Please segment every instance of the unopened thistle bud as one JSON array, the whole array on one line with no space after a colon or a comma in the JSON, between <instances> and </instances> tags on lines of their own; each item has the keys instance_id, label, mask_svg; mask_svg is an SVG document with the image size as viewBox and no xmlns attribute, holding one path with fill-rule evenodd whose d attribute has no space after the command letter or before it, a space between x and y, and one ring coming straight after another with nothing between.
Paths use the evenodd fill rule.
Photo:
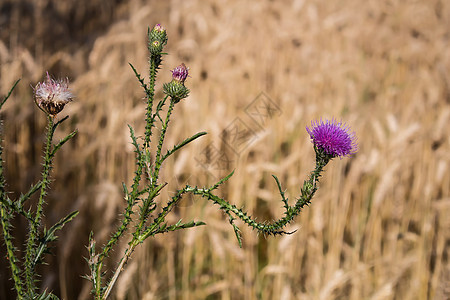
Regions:
<instances>
[{"instance_id":1,"label":"unopened thistle bud","mask_svg":"<svg viewBox=\"0 0 450 300\"><path fill-rule=\"evenodd\" d=\"M188 69L183 62L181 65L171 70L172 74L172 81L163 85L163 89L165 94L169 95L172 99L176 103L183 99L187 97L189 93L189 89L184 86L184 82L189 75L189 67Z\"/></svg>"},{"instance_id":2,"label":"unopened thistle bud","mask_svg":"<svg viewBox=\"0 0 450 300\"><path fill-rule=\"evenodd\" d=\"M167 35L166 31L162 25L158 24L154 26L154 27L148 34L148 47L151 53L154 54L160 54L163 48L167 43L168 38ZM159 44L156 48L154 42L159 42ZM158 49L160 49L158 53L154 52Z\"/></svg>"},{"instance_id":3,"label":"unopened thistle bud","mask_svg":"<svg viewBox=\"0 0 450 300\"><path fill-rule=\"evenodd\" d=\"M46 113L55 117L64 107L68 103L72 101L74 96L69 89L68 85L69 83L68 79L63 79L55 80L50 77L47 71L47 77L44 82L40 82L35 86L34 91L34 100L36 104L40 109Z\"/></svg>"},{"instance_id":4,"label":"unopened thistle bud","mask_svg":"<svg viewBox=\"0 0 450 300\"><path fill-rule=\"evenodd\" d=\"M157 40L154 41L150 43L149 44L148 48L151 54L156 55L160 54L162 52L163 48L163 46L161 42Z\"/></svg>"}]
</instances>

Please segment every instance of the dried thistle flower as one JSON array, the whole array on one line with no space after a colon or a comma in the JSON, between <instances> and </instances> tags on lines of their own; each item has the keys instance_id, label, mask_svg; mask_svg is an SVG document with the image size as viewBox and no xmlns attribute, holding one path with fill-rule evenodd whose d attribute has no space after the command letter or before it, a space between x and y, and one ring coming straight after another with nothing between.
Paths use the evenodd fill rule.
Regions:
<instances>
[{"instance_id":1,"label":"dried thistle flower","mask_svg":"<svg viewBox=\"0 0 450 300\"><path fill-rule=\"evenodd\" d=\"M73 100L73 95L70 90L68 86L69 82L67 78L63 79L55 80L51 78L47 71L47 77L44 82L40 82L35 86L34 91L34 100L36 104L41 110L50 115L54 117L63 109L65 105Z\"/></svg>"},{"instance_id":2,"label":"dried thistle flower","mask_svg":"<svg viewBox=\"0 0 450 300\"><path fill-rule=\"evenodd\" d=\"M349 156L357 152L358 148L356 134L350 131L350 128L344 123L338 122L334 119L330 120L325 120L325 122L321 120L312 121L310 127L307 126L306 129L311 138L313 144L327 155L333 157L331 158Z\"/></svg>"}]
</instances>

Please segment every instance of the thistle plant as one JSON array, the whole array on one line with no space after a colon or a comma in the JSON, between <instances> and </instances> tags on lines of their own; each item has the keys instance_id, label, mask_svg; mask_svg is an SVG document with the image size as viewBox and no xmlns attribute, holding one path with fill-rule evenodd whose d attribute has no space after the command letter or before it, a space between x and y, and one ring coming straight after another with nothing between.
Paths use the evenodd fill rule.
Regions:
<instances>
[{"instance_id":1,"label":"thistle plant","mask_svg":"<svg viewBox=\"0 0 450 300\"><path fill-rule=\"evenodd\" d=\"M160 199L160 193L168 184L160 179L161 170L166 160L185 146L206 134L206 132L199 132L187 138L163 152L163 147L173 111L189 94L189 89L184 85L189 76L189 68L182 63L172 70L172 80L163 85L164 98L155 100L155 82L165 54L163 50L168 40L167 33L163 26L158 24L148 31L149 77L147 81L138 72L134 66L129 64L145 94L146 107L145 116L145 131L143 135L136 135L132 127L128 125L135 155L135 170L133 180L129 186L122 182L125 205L119 224L105 243L99 246L92 232L89 238L87 263L91 272L84 277L92 282L92 297L97 300L106 299L110 296L116 282L135 249L147 239L162 233L205 225L202 221L194 221L170 223L166 218L187 193L210 201L223 211L234 231L238 243L242 247L241 231L235 221L240 220L259 233L267 235L291 234L285 228L309 204L318 188L319 180L325 167L332 158L350 156L357 151L356 136L345 123L339 122L334 119L313 121L306 129L311 139L315 152L315 167L300 188L300 195L293 201L289 201L283 188L277 177L273 175L285 210L284 215L278 220L271 222L258 222L245 211L217 195L216 190L233 176L234 171L210 186L202 187L187 185L178 188L170 199ZM48 123L41 180L34 185L18 199L10 199L5 190L2 161L0 160L1 223L14 285L18 299L58 299L52 293L37 294L35 266L43 261L43 255L48 249L48 244L56 239L55 232L76 216L77 212L71 213L48 230L42 227L42 214L53 158L62 145L75 135L75 131L53 145L53 134L60 123L64 121L67 117L55 123L56 116L73 97L68 87L68 80L54 80L47 74L46 81L37 85L34 90L36 104L47 116ZM25 217L29 223L29 233L24 258L19 257L17 249L13 245L11 218L17 216ZM115 267L107 266L105 260L122 239L128 245ZM25 209L24 203L35 193L40 194L36 209ZM1 104L11 95L12 89Z\"/></svg>"},{"instance_id":2,"label":"thistle plant","mask_svg":"<svg viewBox=\"0 0 450 300\"><path fill-rule=\"evenodd\" d=\"M36 284L39 278L36 272L36 266L44 262L44 255L49 253L49 244L57 239L56 232L77 215L76 211L71 213L49 228L43 227L43 211L50 182L50 173L56 152L68 141L75 136L76 131L74 131L55 144L53 142L53 135L58 126L69 117L65 117L55 122L56 116L73 97L68 85L68 80L53 80L48 73L45 81L37 84L34 90L34 100L36 104L47 116L47 131L44 146L43 166L40 180L36 183L24 194L17 199L11 199L6 190L6 184L3 172L3 159L0 159L0 219L4 242L6 246L7 256L11 270L13 280L18 299L58 299L54 295L45 291L38 295ZM13 238L11 220L18 216L24 217L28 222L28 233L24 253L21 258L20 253L13 243ZM32 207L27 203L35 193L39 196L36 206ZM0 104L0 109L10 96L13 90L19 81L17 81ZM3 155L3 148L0 144L0 155Z\"/></svg>"}]
</instances>

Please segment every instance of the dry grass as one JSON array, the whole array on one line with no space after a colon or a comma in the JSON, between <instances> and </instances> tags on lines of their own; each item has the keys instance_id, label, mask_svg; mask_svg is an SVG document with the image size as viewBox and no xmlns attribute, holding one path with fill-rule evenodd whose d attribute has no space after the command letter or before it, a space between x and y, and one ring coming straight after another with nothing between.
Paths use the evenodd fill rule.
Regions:
<instances>
[{"instance_id":1,"label":"dry grass","mask_svg":"<svg viewBox=\"0 0 450 300\"><path fill-rule=\"evenodd\" d=\"M204 149L211 144L234 159L228 169L236 169L236 174L222 192L231 202L244 206L261 220L278 218L281 206L271 174L276 174L294 199L303 180L313 166L313 151L304 128L312 118L335 117L344 119L358 133L360 150L354 158L332 161L328 167L313 203L289 229L298 231L293 235L266 239L243 227L244 247L239 249L231 228L222 214L209 203L190 197L172 218L205 220L208 226L158 237L139 248L116 287L116 299L443 299L450 297L450 219L450 3L444 0L390 1L223 1L130 1L126 3L103 1L32 1L22 0L2 5L0 94L4 94L16 78L22 78L21 84L3 113L7 172L11 190L17 193L35 181L39 173L44 116L32 105L30 84L42 79L45 70L71 78L78 99L63 111L72 116L63 129L79 128L78 137L58 154L47 217L53 222L72 209L81 210L77 220L65 228L55 253L54 267L43 267L43 282L66 299L88 299L89 285L78 276L87 272L83 259L89 231L93 229L98 240L105 240L123 205L120 182L129 182L134 170L132 150L126 124L132 124L138 132L143 129L143 95L127 63L132 62L142 74L146 74L145 34L147 26L162 22L169 32L168 53L160 77L164 82L170 79L170 69L184 61L191 69L191 78L186 82L193 94L176 108L167 146L197 131L206 130L210 135L186 149L166 166L163 176L168 183L167 196L182 183L206 185L227 170L213 170L209 175L193 158L200 158ZM236 157L224 144L220 134L237 117L257 132L257 138ZM244 110L263 91L282 111L258 128ZM3 262L0 298L7 299L10 287Z\"/></svg>"}]
</instances>

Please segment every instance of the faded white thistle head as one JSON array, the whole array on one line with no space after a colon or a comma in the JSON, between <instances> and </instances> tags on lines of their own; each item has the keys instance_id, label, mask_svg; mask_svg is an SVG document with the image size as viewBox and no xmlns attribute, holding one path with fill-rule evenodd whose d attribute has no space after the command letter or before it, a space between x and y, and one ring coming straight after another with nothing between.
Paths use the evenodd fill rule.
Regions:
<instances>
[{"instance_id":1,"label":"faded white thistle head","mask_svg":"<svg viewBox=\"0 0 450 300\"><path fill-rule=\"evenodd\" d=\"M67 78L63 79L55 80L51 78L47 71L47 77L44 82L40 82L35 86L34 91L34 100L36 104L41 110L50 115L54 117L63 109L66 104L72 101L74 96L68 88L69 82Z\"/></svg>"}]
</instances>

